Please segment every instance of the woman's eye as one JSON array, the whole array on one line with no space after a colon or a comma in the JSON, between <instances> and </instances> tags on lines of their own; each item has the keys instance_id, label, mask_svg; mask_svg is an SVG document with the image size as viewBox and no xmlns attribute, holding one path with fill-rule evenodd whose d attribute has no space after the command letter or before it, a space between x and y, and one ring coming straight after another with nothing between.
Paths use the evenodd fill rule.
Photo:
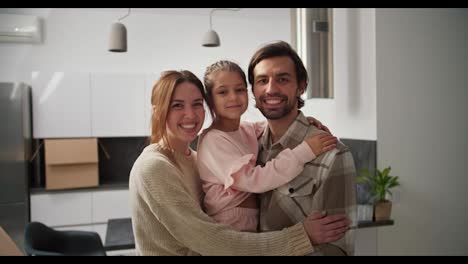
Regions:
<instances>
[{"instance_id":1,"label":"woman's eye","mask_svg":"<svg viewBox=\"0 0 468 264\"><path fill-rule=\"evenodd\" d=\"M226 95L227 93L227 91L219 91L218 94L222 95Z\"/></svg>"},{"instance_id":2,"label":"woman's eye","mask_svg":"<svg viewBox=\"0 0 468 264\"><path fill-rule=\"evenodd\" d=\"M199 108L199 107L203 107L203 103L196 103L194 104L193 105L193 106Z\"/></svg>"},{"instance_id":3,"label":"woman's eye","mask_svg":"<svg viewBox=\"0 0 468 264\"><path fill-rule=\"evenodd\" d=\"M183 107L183 105L181 104L173 104L172 107L174 109L182 109Z\"/></svg>"}]
</instances>

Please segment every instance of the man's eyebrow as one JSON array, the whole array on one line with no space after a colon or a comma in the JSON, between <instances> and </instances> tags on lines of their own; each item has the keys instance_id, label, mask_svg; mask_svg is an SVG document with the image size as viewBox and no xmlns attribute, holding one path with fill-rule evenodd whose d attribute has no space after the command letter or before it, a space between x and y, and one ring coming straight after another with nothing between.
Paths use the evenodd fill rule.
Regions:
<instances>
[{"instance_id":1,"label":"man's eyebrow","mask_svg":"<svg viewBox=\"0 0 468 264\"><path fill-rule=\"evenodd\" d=\"M291 76L291 74L287 72L282 72L284 73L279 73L275 75L276 77Z\"/></svg>"},{"instance_id":2,"label":"man's eyebrow","mask_svg":"<svg viewBox=\"0 0 468 264\"><path fill-rule=\"evenodd\" d=\"M275 77L282 77L287 76L291 76L293 75L287 72L283 72L275 74ZM256 78L254 79L267 77L269 76L266 74L261 74L254 77Z\"/></svg>"},{"instance_id":3,"label":"man's eyebrow","mask_svg":"<svg viewBox=\"0 0 468 264\"><path fill-rule=\"evenodd\" d=\"M254 79L267 77L267 75L265 74L261 74L254 76Z\"/></svg>"}]
</instances>

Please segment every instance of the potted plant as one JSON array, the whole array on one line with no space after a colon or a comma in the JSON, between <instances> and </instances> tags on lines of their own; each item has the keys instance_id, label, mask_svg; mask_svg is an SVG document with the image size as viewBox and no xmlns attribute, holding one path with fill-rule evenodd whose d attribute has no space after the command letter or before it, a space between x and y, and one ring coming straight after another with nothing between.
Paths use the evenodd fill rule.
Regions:
<instances>
[{"instance_id":1,"label":"potted plant","mask_svg":"<svg viewBox=\"0 0 468 264\"><path fill-rule=\"evenodd\" d=\"M392 204L391 201L386 199L386 194L392 194L390 189L400 185L398 180L398 176L393 176L389 175L392 167L388 167L381 171L376 168L376 172L372 175L367 169L361 170L361 176L357 178L356 182L363 182L369 184L371 192L375 199L374 202L374 221L389 220L390 218Z\"/></svg>"}]
</instances>

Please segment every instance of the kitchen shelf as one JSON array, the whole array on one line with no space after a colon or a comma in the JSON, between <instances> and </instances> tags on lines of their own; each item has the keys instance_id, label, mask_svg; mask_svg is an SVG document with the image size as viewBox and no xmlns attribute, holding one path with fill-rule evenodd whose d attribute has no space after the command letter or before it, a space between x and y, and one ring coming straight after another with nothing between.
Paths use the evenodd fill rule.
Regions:
<instances>
[{"instance_id":1,"label":"kitchen shelf","mask_svg":"<svg viewBox=\"0 0 468 264\"><path fill-rule=\"evenodd\" d=\"M121 183L112 183L100 184L99 186L91 187L83 187L70 189L66 189L48 190L44 187L38 187L30 188L30 193L33 194L45 193L58 192L77 192L81 191L100 190L111 190L128 189L129 187L128 182L123 182Z\"/></svg>"},{"instance_id":2,"label":"kitchen shelf","mask_svg":"<svg viewBox=\"0 0 468 264\"><path fill-rule=\"evenodd\" d=\"M394 220L383 220L379 221L359 221L358 223L358 227L356 228L368 228L372 227L389 226L394 225Z\"/></svg>"}]
</instances>

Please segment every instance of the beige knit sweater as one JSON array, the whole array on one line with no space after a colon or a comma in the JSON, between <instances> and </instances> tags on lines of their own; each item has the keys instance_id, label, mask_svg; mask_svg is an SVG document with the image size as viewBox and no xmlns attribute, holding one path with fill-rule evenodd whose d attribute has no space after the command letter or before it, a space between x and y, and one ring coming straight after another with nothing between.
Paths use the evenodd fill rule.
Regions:
<instances>
[{"instance_id":1,"label":"beige knit sweater","mask_svg":"<svg viewBox=\"0 0 468 264\"><path fill-rule=\"evenodd\" d=\"M236 232L227 225L218 224L203 212L201 205L203 195L196 165L196 153L192 151L190 157L175 153L174 158L179 166L175 165L169 158L161 153L161 147L157 144L153 144L146 147L135 163L130 174L130 199L132 215L133 230L135 237L137 255L305 255L312 252L313 248L301 223L279 231L260 233Z\"/></svg>"}]
</instances>

